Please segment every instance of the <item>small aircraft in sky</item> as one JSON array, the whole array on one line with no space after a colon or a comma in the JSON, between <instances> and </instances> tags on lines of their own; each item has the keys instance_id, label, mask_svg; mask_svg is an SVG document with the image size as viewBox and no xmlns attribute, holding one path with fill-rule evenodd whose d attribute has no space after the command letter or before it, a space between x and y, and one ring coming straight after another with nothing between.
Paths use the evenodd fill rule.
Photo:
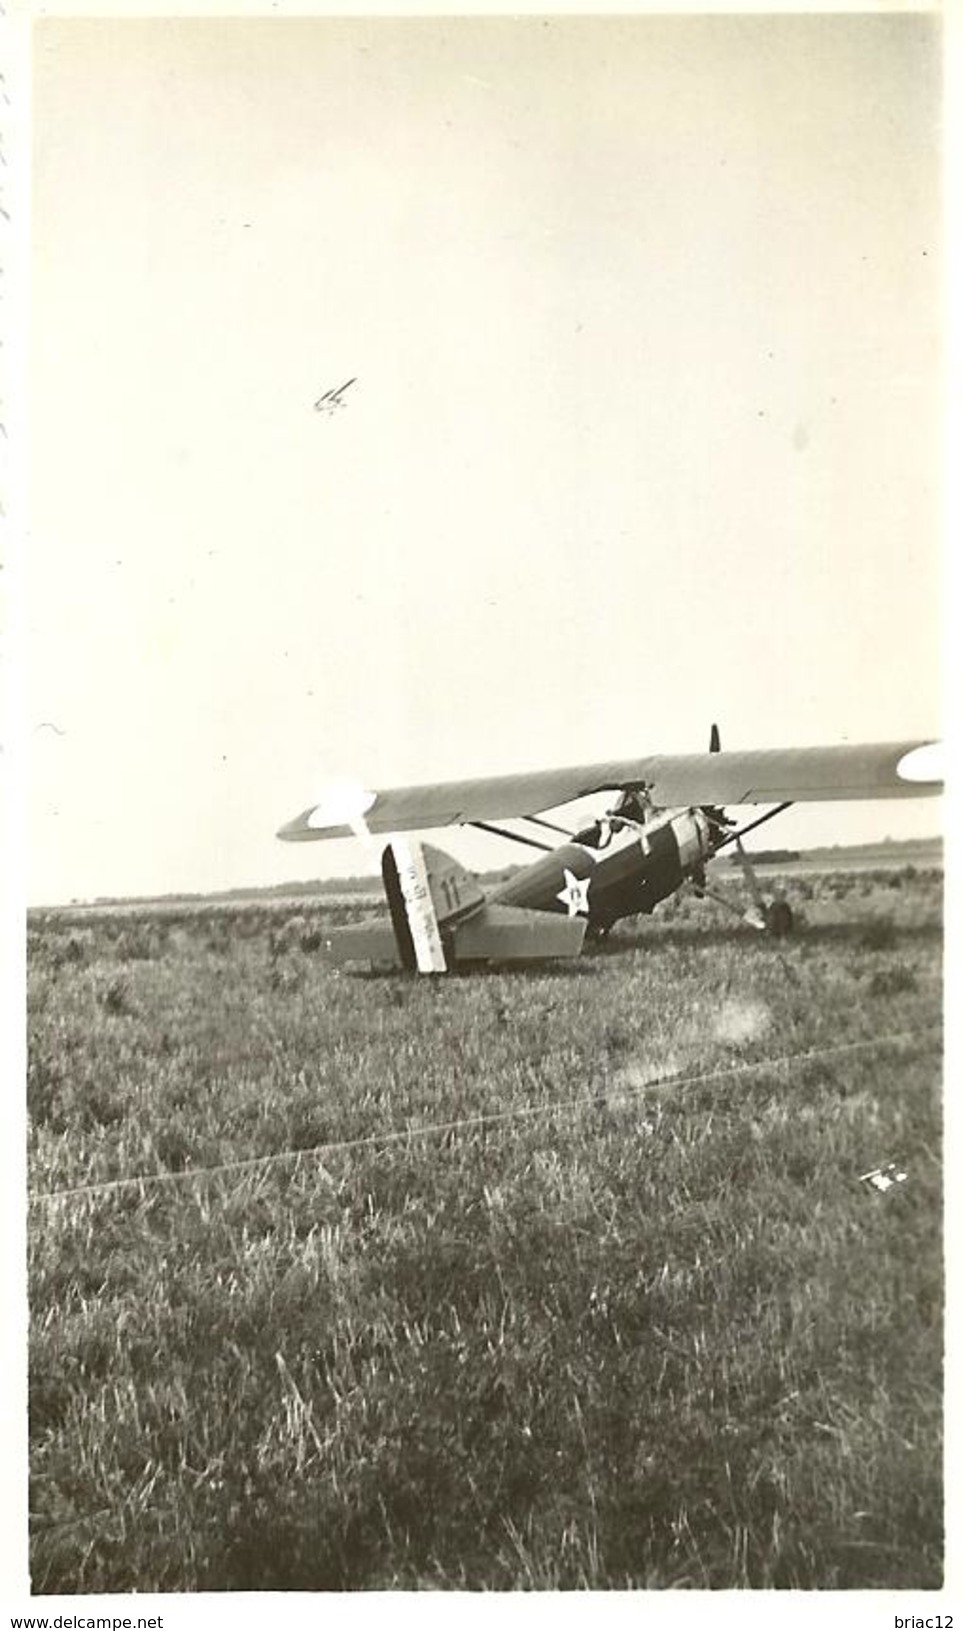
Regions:
<instances>
[{"instance_id":1,"label":"small aircraft in sky","mask_svg":"<svg viewBox=\"0 0 963 1631\"><path fill-rule=\"evenodd\" d=\"M314 404L315 411L322 412L332 412L347 405L344 400L344 393L356 382L356 378L351 378L339 387L330 389L317 399Z\"/></svg>"},{"instance_id":2,"label":"small aircraft in sky","mask_svg":"<svg viewBox=\"0 0 963 1631\"><path fill-rule=\"evenodd\" d=\"M708 753L658 756L496 777L371 791L353 783L329 784L321 798L279 829L278 838L296 843L356 835L371 848L377 834L389 835L379 858L389 918L331 930L325 940L325 954L335 963L362 962L439 975L463 964L535 961L578 956L587 936L603 939L621 917L651 913L658 903L685 889L718 902L758 929L784 936L794 927L791 906L782 898L767 900L741 839L797 802L903 798L940 792L939 743L919 741L722 752L717 726L712 726ZM542 855L486 894L470 871L442 850L406 833L463 824L535 847ZM748 910L708 883L706 865L729 845L735 848L752 899ZM603 793L615 796L601 816L574 834L543 815L577 800ZM730 806L770 806L743 826L726 811ZM538 829L538 836L518 834L495 823L518 818Z\"/></svg>"}]
</instances>

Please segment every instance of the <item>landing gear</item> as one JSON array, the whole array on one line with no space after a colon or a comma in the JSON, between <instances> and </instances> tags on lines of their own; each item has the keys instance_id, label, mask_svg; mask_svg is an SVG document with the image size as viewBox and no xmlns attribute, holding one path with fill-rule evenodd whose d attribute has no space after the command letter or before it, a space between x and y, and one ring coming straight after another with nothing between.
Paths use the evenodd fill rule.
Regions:
<instances>
[{"instance_id":1,"label":"landing gear","mask_svg":"<svg viewBox=\"0 0 963 1631\"><path fill-rule=\"evenodd\" d=\"M608 941L617 918L611 918L603 920L596 919L589 922L586 931L586 941L599 947L605 945Z\"/></svg>"},{"instance_id":2,"label":"landing gear","mask_svg":"<svg viewBox=\"0 0 963 1631\"><path fill-rule=\"evenodd\" d=\"M763 895L755 869L740 840L736 838L736 851L755 907L751 919L757 926L777 938L785 937L792 932L794 921L792 909L784 898L780 897L767 901Z\"/></svg>"},{"instance_id":3,"label":"landing gear","mask_svg":"<svg viewBox=\"0 0 963 1631\"><path fill-rule=\"evenodd\" d=\"M777 938L782 938L792 933L794 926L794 916L789 903L782 899L775 899L765 907L765 927L768 933Z\"/></svg>"},{"instance_id":4,"label":"landing gear","mask_svg":"<svg viewBox=\"0 0 963 1631\"><path fill-rule=\"evenodd\" d=\"M748 909L739 904L726 893L707 884L704 869L696 869L691 876L690 886L697 898L711 898L750 926L775 938L783 938L793 932L794 914L788 902L782 896L768 901L764 895L755 869L741 842L736 839L736 851L752 903Z\"/></svg>"}]
</instances>

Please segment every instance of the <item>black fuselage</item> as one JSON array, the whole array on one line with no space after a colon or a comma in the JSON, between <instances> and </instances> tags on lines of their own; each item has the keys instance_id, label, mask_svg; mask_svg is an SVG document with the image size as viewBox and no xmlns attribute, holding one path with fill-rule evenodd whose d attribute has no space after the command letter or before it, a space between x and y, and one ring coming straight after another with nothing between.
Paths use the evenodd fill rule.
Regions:
<instances>
[{"instance_id":1,"label":"black fuselage","mask_svg":"<svg viewBox=\"0 0 963 1631\"><path fill-rule=\"evenodd\" d=\"M566 843L511 877L487 897L494 904L587 916L591 929L605 932L621 917L651 912L656 904L673 893L700 868L711 852L710 827L701 810L689 810L662 814L639 831L629 828L614 834L602 848L579 840Z\"/></svg>"}]
</instances>

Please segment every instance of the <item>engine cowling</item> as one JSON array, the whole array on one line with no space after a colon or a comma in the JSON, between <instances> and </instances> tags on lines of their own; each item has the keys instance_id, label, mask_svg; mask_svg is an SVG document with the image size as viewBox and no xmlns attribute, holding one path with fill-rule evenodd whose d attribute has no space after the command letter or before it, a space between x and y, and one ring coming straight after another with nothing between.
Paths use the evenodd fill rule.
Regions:
<instances>
[{"instance_id":1,"label":"engine cowling","mask_svg":"<svg viewBox=\"0 0 963 1631\"><path fill-rule=\"evenodd\" d=\"M712 831L709 819L702 809L688 809L671 816L670 823L678 848L680 867L683 876L708 859L712 852Z\"/></svg>"}]
</instances>

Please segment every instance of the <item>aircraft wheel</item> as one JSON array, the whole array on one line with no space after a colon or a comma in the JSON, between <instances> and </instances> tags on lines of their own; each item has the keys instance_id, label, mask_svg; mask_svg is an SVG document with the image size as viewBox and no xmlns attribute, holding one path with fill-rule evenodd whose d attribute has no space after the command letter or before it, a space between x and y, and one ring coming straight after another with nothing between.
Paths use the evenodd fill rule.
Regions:
<instances>
[{"instance_id":1,"label":"aircraft wheel","mask_svg":"<svg viewBox=\"0 0 963 1631\"><path fill-rule=\"evenodd\" d=\"M794 925L794 919L792 909L785 900L775 900L769 904L766 910L766 927L769 933L778 938L785 937L792 932Z\"/></svg>"}]
</instances>

